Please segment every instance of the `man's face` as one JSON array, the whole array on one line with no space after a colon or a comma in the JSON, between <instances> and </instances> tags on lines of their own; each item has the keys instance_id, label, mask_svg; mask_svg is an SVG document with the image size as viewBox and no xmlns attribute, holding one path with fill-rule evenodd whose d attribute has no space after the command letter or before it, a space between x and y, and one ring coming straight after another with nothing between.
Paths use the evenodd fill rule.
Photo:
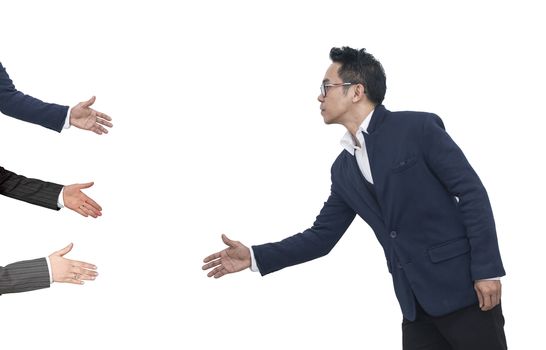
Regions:
<instances>
[{"instance_id":1,"label":"man's face","mask_svg":"<svg viewBox=\"0 0 546 350\"><path fill-rule=\"evenodd\" d=\"M340 67L340 63L332 63L326 72L323 82L324 89L321 93L318 97L321 113L326 124L332 124L336 123L341 124L344 119L347 112L352 105L351 89L345 93L346 86L340 85L344 83L338 74L338 70ZM322 92L325 92L325 96L324 96Z\"/></svg>"}]
</instances>

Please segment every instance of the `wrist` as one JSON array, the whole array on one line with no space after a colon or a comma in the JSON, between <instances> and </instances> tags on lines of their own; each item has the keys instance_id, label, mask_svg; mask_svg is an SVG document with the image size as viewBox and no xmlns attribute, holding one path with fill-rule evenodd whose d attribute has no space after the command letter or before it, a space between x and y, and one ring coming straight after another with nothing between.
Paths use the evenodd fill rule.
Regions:
<instances>
[{"instance_id":1,"label":"wrist","mask_svg":"<svg viewBox=\"0 0 546 350\"><path fill-rule=\"evenodd\" d=\"M69 108L67 112L67 117L65 118L65 122L63 126L63 129L68 129L72 124L72 120L73 108Z\"/></svg>"}]
</instances>

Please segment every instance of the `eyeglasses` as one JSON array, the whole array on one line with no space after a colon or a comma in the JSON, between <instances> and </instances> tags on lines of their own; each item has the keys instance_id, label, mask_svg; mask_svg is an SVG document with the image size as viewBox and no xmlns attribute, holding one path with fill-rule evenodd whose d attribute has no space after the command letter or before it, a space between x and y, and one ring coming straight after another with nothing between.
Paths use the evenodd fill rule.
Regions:
<instances>
[{"instance_id":1,"label":"eyeglasses","mask_svg":"<svg viewBox=\"0 0 546 350\"><path fill-rule=\"evenodd\" d=\"M328 90L328 88L333 87L344 86L348 86L358 84L356 83L348 83L350 82L344 83L326 83L324 81L320 87L320 90L322 97L326 97Z\"/></svg>"}]
</instances>

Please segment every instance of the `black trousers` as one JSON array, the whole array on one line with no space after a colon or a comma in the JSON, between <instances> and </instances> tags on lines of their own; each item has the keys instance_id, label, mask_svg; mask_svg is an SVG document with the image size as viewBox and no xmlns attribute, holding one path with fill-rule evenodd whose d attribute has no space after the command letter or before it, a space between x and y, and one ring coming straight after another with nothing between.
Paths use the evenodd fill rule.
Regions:
<instances>
[{"instance_id":1,"label":"black trousers","mask_svg":"<svg viewBox=\"0 0 546 350\"><path fill-rule=\"evenodd\" d=\"M403 339L403 350L506 350L507 346L504 331L504 319L500 304L488 311L480 311L478 304L473 305L441 317L428 316L417 302L417 317L415 321L410 321L404 318L402 323Z\"/></svg>"}]
</instances>

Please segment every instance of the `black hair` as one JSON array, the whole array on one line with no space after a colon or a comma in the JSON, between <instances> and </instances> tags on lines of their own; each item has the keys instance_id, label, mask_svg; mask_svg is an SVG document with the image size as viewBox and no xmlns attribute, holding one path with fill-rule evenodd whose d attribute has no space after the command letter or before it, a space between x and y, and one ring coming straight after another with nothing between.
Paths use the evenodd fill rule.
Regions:
<instances>
[{"instance_id":1,"label":"black hair","mask_svg":"<svg viewBox=\"0 0 546 350\"><path fill-rule=\"evenodd\" d=\"M355 83L359 83L363 84L365 93L370 101L377 105L381 104L384 99L386 91L386 76L383 68L380 62L372 55L364 49L357 50L349 47L345 47L339 48L335 47L330 50L330 58L333 62L342 64L337 73L344 82Z\"/></svg>"}]
</instances>

